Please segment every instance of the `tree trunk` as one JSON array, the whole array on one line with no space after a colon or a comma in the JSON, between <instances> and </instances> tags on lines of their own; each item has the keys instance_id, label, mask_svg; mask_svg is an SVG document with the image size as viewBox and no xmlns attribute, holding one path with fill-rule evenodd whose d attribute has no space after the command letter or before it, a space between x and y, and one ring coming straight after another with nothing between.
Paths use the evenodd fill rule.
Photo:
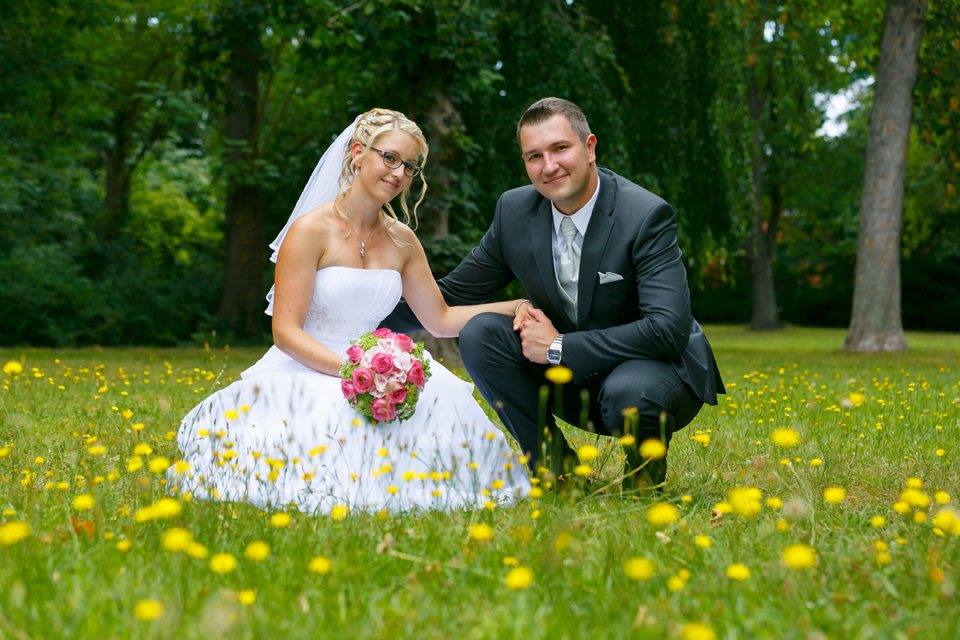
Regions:
<instances>
[{"instance_id":1,"label":"tree trunk","mask_svg":"<svg viewBox=\"0 0 960 640\"><path fill-rule=\"evenodd\" d=\"M900 246L907 153L913 102L912 95L918 73L918 60L927 12L927 0L888 0L873 106L870 116L861 204L853 306L851 324L843 346L844 350L872 353L907 350L907 344L903 332L901 312Z\"/></svg>"},{"instance_id":2,"label":"tree trunk","mask_svg":"<svg viewBox=\"0 0 960 640\"><path fill-rule=\"evenodd\" d=\"M775 291L771 248L763 223L764 165L765 152L762 142L762 125L761 120L766 97L762 97L757 86L756 69L751 69L748 88L749 98L749 114L754 126L751 146L753 191L755 201L753 218L749 235L745 241L746 256L750 266L752 293L752 315L750 328L754 331L767 331L782 329L778 313Z\"/></svg>"},{"instance_id":3,"label":"tree trunk","mask_svg":"<svg viewBox=\"0 0 960 640\"><path fill-rule=\"evenodd\" d=\"M427 115L426 137L430 148L429 167L430 193L422 206L427 229L436 240L449 235L449 218L452 195L451 172L457 161L459 149L449 137L455 128L463 128L462 118L452 102L442 93L438 92L437 97ZM456 339L452 338L435 338L426 332L418 333L415 340L424 342L425 348L436 358L449 368L462 368L463 364Z\"/></svg>"},{"instance_id":4,"label":"tree trunk","mask_svg":"<svg viewBox=\"0 0 960 640\"><path fill-rule=\"evenodd\" d=\"M261 189L253 162L256 158L259 89L258 64L254 53L242 50L233 52L233 61L228 72L226 98L226 139L230 148L228 152L228 177L225 207L225 241L224 288L218 314L228 330L241 335L251 335L256 332L259 319L265 305L262 288L266 244L264 226ZM251 37L259 37L254 32Z\"/></svg>"},{"instance_id":5,"label":"tree trunk","mask_svg":"<svg viewBox=\"0 0 960 640\"><path fill-rule=\"evenodd\" d=\"M105 196L100 227L98 234L99 238L108 242L116 239L128 218L129 208L129 196L131 180L131 169L128 165L132 142L131 137L132 124L129 116L125 111L117 110L113 118L113 145L107 149L105 167Z\"/></svg>"}]
</instances>

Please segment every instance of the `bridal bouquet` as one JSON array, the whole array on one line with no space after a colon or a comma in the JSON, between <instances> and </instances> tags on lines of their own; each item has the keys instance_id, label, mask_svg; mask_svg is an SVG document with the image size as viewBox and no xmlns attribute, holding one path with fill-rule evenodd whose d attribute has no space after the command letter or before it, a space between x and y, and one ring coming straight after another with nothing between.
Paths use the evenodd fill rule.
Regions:
<instances>
[{"instance_id":1,"label":"bridal bouquet","mask_svg":"<svg viewBox=\"0 0 960 640\"><path fill-rule=\"evenodd\" d=\"M423 360L423 344L414 342L407 336L382 328L363 335L348 348L343 358L340 370L342 379L341 388L345 398L360 412L373 422L409 419L414 413L420 390L430 376L429 363Z\"/></svg>"}]
</instances>

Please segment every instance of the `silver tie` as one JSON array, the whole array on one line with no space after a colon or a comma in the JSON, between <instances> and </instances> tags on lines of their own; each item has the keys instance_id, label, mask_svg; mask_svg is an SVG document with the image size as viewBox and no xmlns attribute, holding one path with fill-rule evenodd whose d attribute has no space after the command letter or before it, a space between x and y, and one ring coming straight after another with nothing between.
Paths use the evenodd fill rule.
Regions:
<instances>
[{"instance_id":1,"label":"silver tie","mask_svg":"<svg viewBox=\"0 0 960 640\"><path fill-rule=\"evenodd\" d=\"M577 323L577 306L579 271L581 252L575 241L578 231L572 220L565 215L561 221L560 229L565 241L560 255L559 266L557 273L561 296L561 301L565 310L570 318Z\"/></svg>"}]
</instances>

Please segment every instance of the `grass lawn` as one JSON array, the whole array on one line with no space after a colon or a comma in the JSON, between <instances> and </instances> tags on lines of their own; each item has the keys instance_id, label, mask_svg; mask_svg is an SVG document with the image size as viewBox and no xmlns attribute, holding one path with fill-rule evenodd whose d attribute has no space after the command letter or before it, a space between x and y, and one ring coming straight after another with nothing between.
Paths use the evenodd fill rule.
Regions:
<instances>
[{"instance_id":1,"label":"grass lawn","mask_svg":"<svg viewBox=\"0 0 960 640\"><path fill-rule=\"evenodd\" d=\"M796 638L805 640L868 638L960 638L960 516L954 517L960 491L954 457L960 453L960 335L908 334L909 354L869 356L839 353L844 331L792 328L777 334L752 334L739 327L706 327L729 393L673 439L666 488L661 498L622 496L613 491L575 500L549 492L508 509L385 516L352 514L341 520L289 512L290 524L245 505L179 500L166 517L138 523L137 512L166 496L157 458L178 459L172 439L181 416L219 385L226 384L261 355L261 349L0 350L0 363L21 362L24 371L0 376L0 638L485 638ZM798 442L787 448L770 436L775 429L792 429ZM608 440L594 466L619 455L619 444ZM470 527L481 523L493 529L489 540L474 540Z\"/></svg>"}]
</instances>

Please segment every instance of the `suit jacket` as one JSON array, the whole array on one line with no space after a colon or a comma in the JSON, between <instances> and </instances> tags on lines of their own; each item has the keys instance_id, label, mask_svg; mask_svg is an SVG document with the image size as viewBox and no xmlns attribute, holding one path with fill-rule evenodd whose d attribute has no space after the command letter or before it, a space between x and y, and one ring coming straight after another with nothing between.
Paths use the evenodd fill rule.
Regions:
<instances>
[{"instance_id":1,"label":"suit jacket","mask_svg":"<svg viewBox=\"0 0 960 640\"><path fill-rule=\"evenodd\" d=\"M563 336L563 363L573 371L575 384L606 373L626 360L643 358L668 361L700 400L714 406L718 393L726 393L709 344L698 322L691 316L688 284L677 239L673 209L661 198L606 169L599 169L600 191L582 244L578 294L578 321L575 327L561 305L554 268L551 203L529 185L503 193L498 202L493 222L479 244L456 269L437 283L449 305L471 305L485 302L517 278L534 305L541 309ZM383 324L401 332L422 328L403 300ZM599 272L619 274L623 279L600 284Z\"/></svg>"}]
</instances>

